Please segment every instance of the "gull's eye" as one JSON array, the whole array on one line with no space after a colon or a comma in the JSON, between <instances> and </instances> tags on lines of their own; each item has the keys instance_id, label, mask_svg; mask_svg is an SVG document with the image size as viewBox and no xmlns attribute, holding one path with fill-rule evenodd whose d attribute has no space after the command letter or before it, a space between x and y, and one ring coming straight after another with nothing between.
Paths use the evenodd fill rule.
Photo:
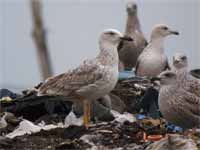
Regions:
<instances>
[{"instance_id":1,"label":"gull's eye","mask_svg":"<svg viewBox=\"0 0 200 150\"><path fill-rule=\"evenodd\" d=\"M186 60L187 59L186 56L181 57L182 60Z\"/></svg>"},{"instance_id":2,"label":"gull's eye","mask_svg":"<svg viewBox=\"0 0 200 150\"><path fill-rule=\"evenodd\" d=\"M111 31L106 34L112 35L115 35L115 33Z\"/></svg>"},{"instance_id":3,"label":"gull's eye","mask_svg":"<svg viewBox=\"0 0 200 150\"><path fill-rule=\"evenodd\" d=\"M168 73L164 75L167 77L172 77L174 75L172 74Z\"/></svg>"},{"instance_id":4,"label":"gull's eye","mask_svg":"<svg viewBox=\"0 0 200 150\"><path fill-rule=\"evenodd\" d=\"M162 27L163 30L168 30L168 27Z\"/></svg>"},{"instance_id":5,"label":"gull's eye","mask_svg":"<svg viewBox=\"0 0 200 150\"><path fill-rule=\"evenodd\" d=\"M133 5L133 9L137 10L135 9L137 9L137 5Z\"/></svg>"}]
</instances>

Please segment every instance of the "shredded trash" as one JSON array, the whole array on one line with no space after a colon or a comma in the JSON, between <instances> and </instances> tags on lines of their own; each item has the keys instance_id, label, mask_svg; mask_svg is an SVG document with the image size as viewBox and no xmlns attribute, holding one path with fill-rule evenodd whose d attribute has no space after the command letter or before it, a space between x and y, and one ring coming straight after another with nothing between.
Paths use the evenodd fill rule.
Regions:
<instances>
[{"instance_id":1,"label":"shredded trash","mask_svg":"<svg viewBox=\"0 0 200 150\"><path fill-rule=\"evenodd\" d=\"M121 114L116 111L112 110L111 112L115 118L115 122L116 121L120 123L123 123L127 121L132 122L136 121L136 118L131 114L126 112L122 114Z\"/></svg>"},{"instance_id":2,"label":"shredded trash","mask_svg":"<svg viewBox=\"0 0 200 150\"><path fill-rule=\"evenodd\" d=\"M24 121L20 122L19 127L12 132L6 135L6 137L11 138L11 139L17 136L21 136L26 134L30 134L39 132L41 129L39 126L35 125L31 122L27 120L22 120Z\"/></svg>"},{"instance_id":3,"label":"shredded trash","mask_svg":"<svg viewBox=\"0 0 200 150\"><path fill-rule=\"evenodd\" d=\"M64 125L66 128L70 126L70 125L74 125L79 126L83 125L83 121L82 117L78 118L76 116L73 112L70 112L68 116L66 116L64 123Z\"/></svg>"},{"instance_id":4,"label":"shredded trash","mask_svg":"<svg viewBox=\"0 0 200 150\"><path fill-rule=\"evenodd\" d=\"M200 146L200 136L197 131L191 136L191 139L187 137L183 138L183 129L165 121L160 115L158 110L156 101L157 94L146 79L140 79L136 77L131 77L127 79L121 79L111 95L110 93L111 102L116 100L116 96L119 100L119 103L115 103L114 110L109 110L112 108L101 109L108 111L114 119L112 119L105 121L94 120L88 130L85 129L81 115L77 116L77 114L72 111L72 103L68 101L63 97L50 96L38 97L32 92L28 92L28 95L21 95L16 98L1 101L1 105L3 113L0 114L0 132L2 137L0 141L0 149L11 149L15 150L22 149L41 149L45 150L54 149L54 150L65 149L97 150L102 149L113 150L111 149L120 150L126 149L129 150L159 150L159 147L165 148L166 143L169 143L168 134L179 134L177 139L181 139L184 141L181 150L186 147L196 150L195 148ZM97 104L102 107L107 106L101 101ZM151 98L154 103L149 103L149 98ZM123 104L123 109L117 105L119 105ZM174 147L178 146L175 141ZM10 97L9 95L4 95L4 97Z\"/></svg>"},{"instance_id":5,"label":"shredded trash","mask_svg":"<svg viewBox=\"0 0 200 150\"><path fill-rule=\"evenodd\" d=\"M193 140L187 137L185 137L181 135L168 135L168 136L159 141L156 142L148 146L145 150L198 150L197 146L196 145Z\"/></svg>"}]
</instances>

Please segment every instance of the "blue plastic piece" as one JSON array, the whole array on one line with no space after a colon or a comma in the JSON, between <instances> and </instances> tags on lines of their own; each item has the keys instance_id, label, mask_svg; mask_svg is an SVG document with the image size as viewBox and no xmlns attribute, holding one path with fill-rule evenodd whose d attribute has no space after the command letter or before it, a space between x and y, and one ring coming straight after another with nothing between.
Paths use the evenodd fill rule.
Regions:
<instances>
[{"instance_id":1,"label":"blue plastic piece","mask_svg":"<svg viewBox=\"0 0 200 150\"><path fill-rule=\"evenodd\" d=\"M168 124L167 122L165 126L168 131L176 133L177 132L182 132L183 130L181 127L177 126L176 126L173 124L168 122Z\"/></svg>"},{"instance_id":2,"label":"blue plastic piece","mask_svg":"<svg viewBox=\"0 0 200 150\"><path fill-rule=\"evenodd\" d=\"M146 118L146 116L142 114L137 114L136 117L137 120L141 120Z\"/></svg>"},{"instance_id":3,"label":"blue plastic piece","mask_svg":"<svg viewBox=\"0 0 200 150\"><path fill-rule=\"evenodd\" d=\"M119 74L119 79L127 79L135 76L135 75L134 71L120 71Z\"/></svg>"}]
</instances>

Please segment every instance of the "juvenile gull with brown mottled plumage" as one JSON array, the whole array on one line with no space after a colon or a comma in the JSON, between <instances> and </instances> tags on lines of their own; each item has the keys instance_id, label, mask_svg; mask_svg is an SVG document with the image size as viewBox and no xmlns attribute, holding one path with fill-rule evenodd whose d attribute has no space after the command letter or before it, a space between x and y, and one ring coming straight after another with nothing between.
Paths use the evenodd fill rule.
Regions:
<instances>
[{"instance_id":1,"label":"juvenile gull with brown mottled plumage","mask_svg":"<svg viewBox=\"0 0 200 150\"><path fill-rule=\"evenodd\" d=\"M131 38L123 37L119 31L112 29L107 29L100 34L99 41L99 45L100 51L99 55L95 58L91 60L87 60L82 64L75 69L71 70L67 72L48 79L46 81L38 90L38 95L43 95L47 94L56 95L62 95L72 98L70 99L76 103L83 102L84 122L84 126L88 127L88 123L90 119L90 102L99 98L109 93L115 86L117 82L118 78L118 57L117 46L121 40L132 40Z\"/></svg>"},{"instance_id":2,"label":"juvenile gull with brown mottled plumage","mask_svg":"<svg viewBox=\"0 0 200 150\"><path fill-rule=\"evenodd\" d=\"M196 127L200 127L200 97L197 96L193 93L186 91L184 88L180 87L177 79L177 75L175 72L171 71L165 71L160 74L158 78L160 80L161 86L159 93L159 108L162 114L166 120L185 129L188 129Z\"/></svg>"},{"instance_id":3,"label":"juvenile gull with brown mottled plumage","mask_svg":"<svg viewBox=\"0 0 200 150\"><path fill-rule=\"evenodd\" d=\"M197 78L193 76L192 75L188 70L188 60L187 56L183 53L179 53L181 52L177 53L173 56L173 70L177 75L179 86L180 86L185 89L185 90L195 94L200 97L200 79Z\"/></svg>"}]
</instances>

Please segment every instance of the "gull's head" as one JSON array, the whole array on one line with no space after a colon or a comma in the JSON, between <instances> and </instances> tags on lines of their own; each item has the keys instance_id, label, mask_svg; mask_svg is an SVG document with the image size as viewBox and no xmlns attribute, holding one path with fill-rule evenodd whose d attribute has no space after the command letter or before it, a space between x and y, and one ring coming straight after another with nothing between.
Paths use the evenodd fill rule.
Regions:
<instances>
[{"instance_id":1,"label":"gull's head","mask_svg":"<svg viewBox=\"0 0 200 150\"><path fill-rule=\"evenodd\" d=\"M169 35L179 35L179 32L175 30L171 29L171 28L164 24L158 24L156 25L155 25L152 31L151 38L161 38L165 37Z\"/></svg>"},{"instance_id":2,"label":"gull's head","mask_svg":"<svg viewBox=\"0 0 200 150\"><path fill-rule=\"evenodd\" d=\"M157 78L157 80L159 80L161 85L171 85L175 84L177 80L177 76L175 72L171 71L165 71L161 73Z\"/></svg>"},{"instance_id":3,"label":"gull's head","mask_svg":"<svg viewBox=\"0 0 200 150\"><path fill-rule=\"evenodd\" d=\"M122 36L124 35L117 30L113 29L107 29L105 30L100 34L100 38L99 39L100 45L109 46L115 46L117 47L120 41L123 40L132 41L132 38L124 36Z\"/></svg>"},{"instance_id":4,"label":"gull's head","mask_svg":"<svg viewBox=\"0 0 200 150\"><path fill-rule=\"evenodd\" d=\"M188 66L188 62L186 54L182 53L175 53L175 55L173 57L173 65L176 69L180 69L185 68Z\"/></svg>"},{"instance_id":5,"label":"gull's head","mask_svg":"<svg viewBox=\"0 0 200 150\"><path fill-rule=\"evenodd\" d=\"M128 14L136 14L137 12L137 5L135 1L129 1L126 5L126 9Z\"/></svg>"}]
</instances>

